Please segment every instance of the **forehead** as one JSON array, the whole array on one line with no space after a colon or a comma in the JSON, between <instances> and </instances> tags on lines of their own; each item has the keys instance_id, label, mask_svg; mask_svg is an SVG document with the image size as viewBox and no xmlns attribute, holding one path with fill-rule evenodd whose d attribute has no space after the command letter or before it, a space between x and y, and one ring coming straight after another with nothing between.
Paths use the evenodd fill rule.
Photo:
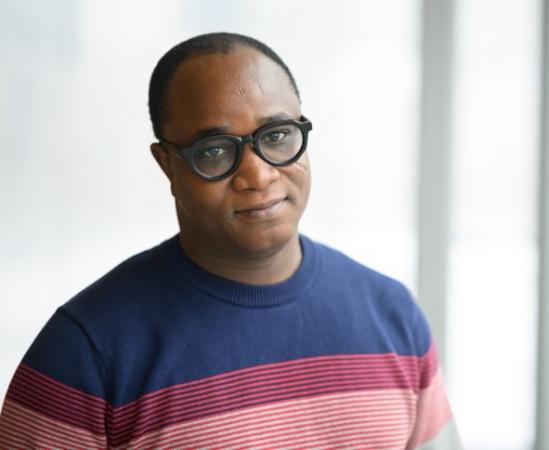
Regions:
<instances>
[{"instance_id":1,"label":"forehead","mask_svg":"<svg viewBox=\"0 0 549 450\"><path fill-rule=\"evenodd\" d=\"M186 60L178 66L168 88L168 120L165 129L178 134L192 132L199 128L220 126L238 128L250 125L261 118L281 114L298 117L300 113L299 101L288 76L280 66L257 50L245 47L239 47L227 54L220 53L195 55Z\"/></svg>"}]
</instances>

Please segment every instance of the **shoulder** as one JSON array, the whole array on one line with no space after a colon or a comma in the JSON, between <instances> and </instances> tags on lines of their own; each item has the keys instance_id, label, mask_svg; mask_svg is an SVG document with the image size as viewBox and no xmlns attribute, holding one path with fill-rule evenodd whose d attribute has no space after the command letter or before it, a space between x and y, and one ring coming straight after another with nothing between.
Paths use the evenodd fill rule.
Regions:
<instances>
[{"instance_id":1,"label":"shoulder","mask_svg":"<svg viewBox=\"0 0 549 450\"><path fill-rule=\"evenodd\" d=\"M337 296L338 304L342 305L344 301L350 303L353 311L359 311L370 319L369 325L383 331L395 343L399 341L403 344L398 346L408 353L419 355L424 354L429 348L431 341L431 336L428 323L418 303L409 289L400 281L357 261L340 251L323 244L308 240L310 245L314 246L315 250L319 255L320 262L319 291L332 293L332 297Z\"/></svg>"},{"instance_id":2,"label":"shoulder","mask_svg":"<svg viewBox=\"0 0 549 450\"><path fill-rule=\"evenodd\" d=\"M132 256L123 261L65 303L61 308L67 314L76 317L96 317L104 319L111 315L124 311L130 302L134 304L144 298L155 295L159 286L165 283L166 275L169 270L159 252L160 248L168 244L173 238L156 246Z\"/></svg>"},{"instance_id":3,"label":"shoulder","mask_svg":"<svg viewBox=\"0 0 549 450\"><path fill-rule=\"evenodd\" d=\"M313 247L318 254L321 262L321 270L324 277L333 282L337 282L344 283L358 289L361 289L377 297L382 297L392 299L400 299L406 302L413 300L408 289L403 283L396 279L355 260L342 252L327 245L316 242L304 236L301 237L307 246Z\"/></svg>"}]
</instances>

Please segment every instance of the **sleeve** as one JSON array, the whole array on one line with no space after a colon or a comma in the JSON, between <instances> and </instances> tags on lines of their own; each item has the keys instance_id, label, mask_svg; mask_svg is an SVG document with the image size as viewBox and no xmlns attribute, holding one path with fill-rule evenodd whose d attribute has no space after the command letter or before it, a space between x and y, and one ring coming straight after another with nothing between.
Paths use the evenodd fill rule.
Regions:
<instances>
[{"instance_id":1,"label":"sleeve","mask_svg":"<svg viewBox=\"0 0 549 450\"><path fill-rule=\"evenodd\" d=\"M462 446L458 435L447 398L437 354L436 345L432 339L428 324L423 314L418 307L415 328L415 338L419 348L428 348L418 359L419 383L416 406L414 427L407 445L407 450L461 450Z\"/></svg>"},{"instance_id":2,"label":"sleeve","mask_svg":"<svg viewBox=\"0 0 549 450\"><path fill-rule=\"evenodd\" d=\"M0 448L12 449L47 448L82 448L91 449L107 447L106 419L108 410L106 383L106 371L100 353L82 326L62 309L58 309L39 334L18 366L8 389L0 415Z\"/></svg>"}]
</instances>

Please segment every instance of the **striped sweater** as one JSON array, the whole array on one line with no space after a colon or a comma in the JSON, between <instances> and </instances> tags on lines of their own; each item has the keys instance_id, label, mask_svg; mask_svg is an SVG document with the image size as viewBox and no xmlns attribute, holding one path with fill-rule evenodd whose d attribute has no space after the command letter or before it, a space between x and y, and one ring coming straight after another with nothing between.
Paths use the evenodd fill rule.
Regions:
<instances>
[{"instance_id":1,"label":"striped sweater","mask_svg":"<svg viewBox=\"0 0 549 450\"><path fill-rule=\"evenodd\" d=\"M130 258L59 308L41 331L17 369L7 393L0 417L0 448L209 448L255 448L460 449L443 386L435 349L424 317L402 284L361 265L338 252L300 236L303 259L298 271L287 281L269 286L250 286L216 276L195 265L183 252L176 236L154 248Z\"/></svg>"}]
</instances>

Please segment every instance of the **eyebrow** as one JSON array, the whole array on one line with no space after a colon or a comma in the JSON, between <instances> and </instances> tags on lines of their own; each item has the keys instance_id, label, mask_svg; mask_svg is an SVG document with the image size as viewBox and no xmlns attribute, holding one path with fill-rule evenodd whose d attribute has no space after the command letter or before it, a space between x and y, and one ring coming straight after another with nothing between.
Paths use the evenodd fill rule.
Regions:
<instances>
[{"instance_id":1,"label":"eyebrow","mask_svg":"<svg viewBox=\"0 0 549 450\"><path fill-rule=\"evenodd\" d=\"M207 128L199 130L192 135L187 141L188 146L201 139L218 135L223 134L229 134L230 127L227 125L223 126L219 126ZM258 119L259 128L269 123L278 121L294 119L289 114L285 113L279 113L272 115L263 117Z\"/></svg>"}]
</instances>

